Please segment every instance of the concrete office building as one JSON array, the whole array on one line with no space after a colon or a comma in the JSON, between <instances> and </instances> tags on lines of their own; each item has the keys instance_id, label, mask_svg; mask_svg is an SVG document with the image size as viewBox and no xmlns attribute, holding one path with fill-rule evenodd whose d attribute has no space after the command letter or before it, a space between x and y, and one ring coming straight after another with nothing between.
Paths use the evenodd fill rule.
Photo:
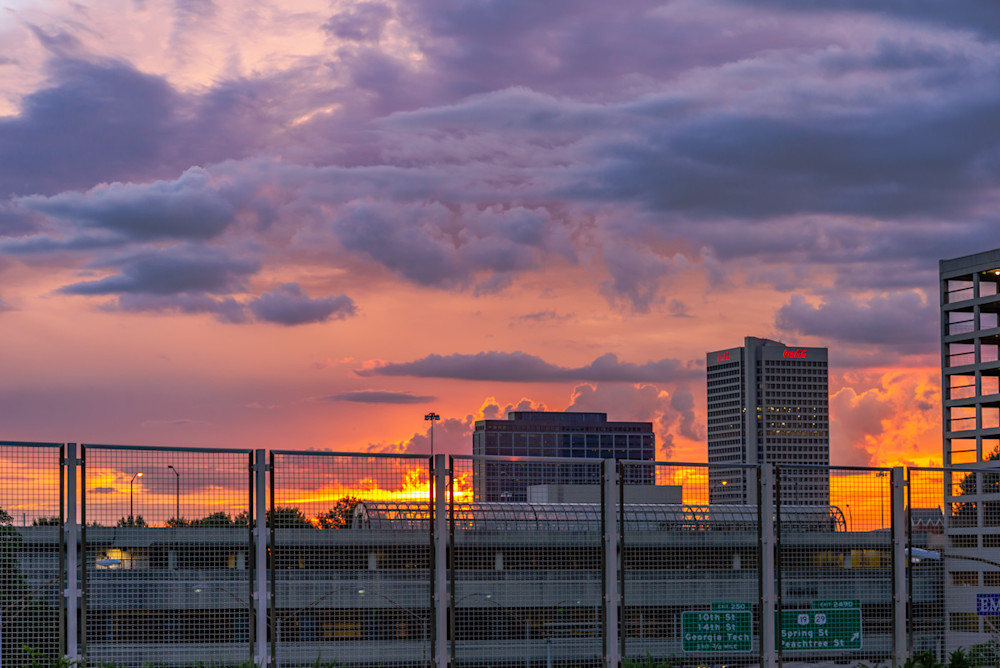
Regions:
<instances>
[{"instance_id":1,"label":"concrete office building","mask_svg":"<svg viewBox=\"0 0 1000 668\"><path fill-rule=\"evenodd\" d=\"M972 255L940 261L940 284L943 456L944 466L979 468L996 468L1000 462L994 461L1000 442L1000 324L1000 248ZM945 610L948 627L948 648L953 649L981 641L979 632L993 632L993 626L977 615L976 594L1000 584L1000 494L1000 475L973 472L944 474L945 532L948 557L945 561Z\"/></svg>"},{"instance_id":2,"label":"concrete office building","mask_svg":"<svg viewBox=\"0 0 1000 668\"><path fill-rule=\"evenodd\" d=\"M828 354L827 348L792 347L774 340L746 337L745 346L707 353L708 462L712 464L738 464L779 463L795 465L829 465ZM784 469L781 478L781 502L794 505L829 505L829 478L827 470ZM709 474L709 501L714 504L756 504L756 479L739 468L713 467Z\"/></svg>"},{"instance_id":3,"label":"concrete office building","mask_svg":"<svg viewBox=\"0 0 1000 668\"><path fill-rule=\"evenodd\" d=\"M655 451L655 438L651 422L608 422L607 413L511 411L506 420L481 420L476 422L473 435L473 455L591 459L595 462L562 463L489 461L477 458L474 463L474 487L477 500L492 502L525 502L528 497L528 487L534 485L599 484L600 459L653 461ZM632 484L652 484L654 472L651 467L630 467L626 472L626 482Z\"/></svg>"}]
</instances>

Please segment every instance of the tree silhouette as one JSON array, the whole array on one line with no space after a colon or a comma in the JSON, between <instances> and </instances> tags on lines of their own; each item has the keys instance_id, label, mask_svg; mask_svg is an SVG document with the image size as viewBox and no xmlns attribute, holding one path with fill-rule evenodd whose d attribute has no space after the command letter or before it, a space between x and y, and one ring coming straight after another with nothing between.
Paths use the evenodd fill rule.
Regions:
<instances>
[{"instance_id":1,"label":"tree silhouette","mask_svg":"<svg viewBox=\"0 0 1000 668\"><path fill-rule=\"evenodd\" d=\"M362 501L358 498L348 495L337 500L332 508L325 513L318 515L317 520L321 529L344 529L351 528L353 521L354 508Z\"/></svg>"},{"instance_id":2,"label":"tree silhouette","mask_svg":"<svg viewBox=\"0 0 1000 668\"><path fill-rule=\"evenodd\" d=\"M316 528L298 508L290 507L277 507L272 515L271 511L267 511L267 524L276 528Z\"/></svg>"},{"instance_id":3,"label":"tree silhouette","mask_svg":"<svg viewBox=\"0 0 1000 668\"><path fill-rule=\"evenodd\" d=\"M50 517L44 517L38 518L33 520L32 526L60 526L62 523L59 516L54 516Z\"/></svg>"},{"instance_id":4,"label":"tree silhouette","mask_svg":"<svg viewBox=\"0 0 1000 668\"><path fill-rule=\"evenodd\" d=\"M963 503L953 503L950 524L957 527L975 526L977 521L976 507L975 502L967 502ZM984 505L984 526L997 526L1000 521L1000 504L996 501L986 501ZM993 494L1000 493L1000 474L993 472L983 472L982 494ZM963 477L958 486L962 495L976 495L976 473L968 473ZM995 461L1000 460L1000 446L997 446L983 461Z\"/></svg>"},{"instance_id":5,"label":"tree silhouette","mask_svg":"<svg viewBox=\"0 0 1000 668\"><path fill-rule=\"evenodd\" d=\"M229 515L222 511L218 511L200 519L191 521L190 526L195 527L206 527L223 528L232 526L233 522Z\"/></svg>"},{"instance_id":6,"label":"tree silhouette","mask_svg":"<svg viewBox=\"0 0 1000 668\"><path fill-rule=\"evenodd\" d=\"M126 517L121 517L116 524L117 527L147 527L147 524L141 515L134 516L130 515Z\"/></svg>"}]
</instances>

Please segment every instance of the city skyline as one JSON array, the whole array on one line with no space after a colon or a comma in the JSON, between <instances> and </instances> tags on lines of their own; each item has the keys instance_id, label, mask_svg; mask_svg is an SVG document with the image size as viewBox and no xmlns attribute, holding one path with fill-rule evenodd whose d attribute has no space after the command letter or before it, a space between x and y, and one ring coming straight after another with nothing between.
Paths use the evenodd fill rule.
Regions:
<instances>
[{"instance_id":1,"label":"city skyline","mask_svg":"<svg viewBox=\"0 0 1000 668\"><path fill-rule=\"evenodd\" d=\"M0 19L0 274L0 438L14 440L429 453L428 410L442 415L433 435L437 453L469 453L475 420L504 418L507 409L606 412L611 420L653 422L659 460L707 461L704 354L753 336L830 349L831 465L941 464L941 432L936 262L993 247L999 10L983 2L952 8L775 2L488 3L299 1L278 6L114 0L80 4L17 0Z\"/></svg>"}]
</instances>

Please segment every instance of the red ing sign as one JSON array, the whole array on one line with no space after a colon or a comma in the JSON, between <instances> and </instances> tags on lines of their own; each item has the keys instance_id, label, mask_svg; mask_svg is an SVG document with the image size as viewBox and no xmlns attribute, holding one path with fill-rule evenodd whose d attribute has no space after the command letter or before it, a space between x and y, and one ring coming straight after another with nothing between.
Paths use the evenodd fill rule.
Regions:
<instances>
[{"instance_id":1,"label":"red ing sign","mask_svg":"<svg viewBox=\"0 0 1000 668\"><path fill-rule=\"evenodd\" d=\"M730 360L730 353L731 352L728 351L721 353L720 352L717 356L717 362L728 361Z\"/></svg>"},{"instance_id":2,"label":"red ing sign","mask_svg":"<svg viewBox=\"0 0 1000 668\"><path fill-rule=\"evenodd\" d=\"M793 358L802 359L806 358L806 349L785 349L783 352L783 358Z\"/></svg>"}]
</instances>

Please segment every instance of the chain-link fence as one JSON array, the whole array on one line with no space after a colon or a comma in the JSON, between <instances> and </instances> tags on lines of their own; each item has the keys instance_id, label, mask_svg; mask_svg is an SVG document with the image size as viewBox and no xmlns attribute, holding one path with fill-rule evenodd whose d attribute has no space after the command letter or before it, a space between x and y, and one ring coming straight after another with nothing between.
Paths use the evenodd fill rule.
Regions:
<instances>
[{"instance_id":1,"label":"chain-link fence","mask_svg":"<svg viewBox=\"0 0 1000 668\"><path fill-rule=\"evenodd\" d=\"M453 483L449 500L449 523L452 536L451 576L454 662L459 666L544 665L600 666L604 652L602 578L611 575L602 571L602 519L614 523L614 514L606 518L602 510L601 462L545 458L463 457L452 457Z\"/></svg>"},{"instance_id":2,"label":"chain-link fence","mask_svg":"<svg viewBox=\"0 0 1000 668\"><path fill-rule=\"evenodd\" d=\"M320 664L367 666L429 665L431 655L431 476L428 456L362 455L281 451L272 453L270 509L272 601L272 654L278 667Z\"/></svg>"},{"instance_id":3,"label":"chain-link fence","mask_svg":"<svg viewBox=\"0 0 1000 668\"><path fill-rule=\"evenodd\" d=\"M624 657L634 660L650 658L658 662L696 661L700 665L754 662L758 655L760 579L757 504L709 504L711 484L721 489L731 483L756 487L756 469L729 466L714 476L715 467L696 464L654 464L647 462L622 462L620 477L625 484L622 488L621 564L623 585L622 643Z\"/></svg>"},{"instance_id":4,"label":"chain-link fence","mask_svg":"<svg viewBox=\"0 0 1000 668\"><path fill-rule=\"evenodd\" d=\"M959 648L967 650L976 663L995 665L1000 661L1000 533L1000 471L981 467L953 467L946 469L909 469L910 546L912 554L910 569L911 634L913 650L929 649L941 658Z\"/></svg>"},{"instance_id":5,"label":"chain-link fence","mask_svg":"<svg viewBox=\"0 0 1000 668\"><path fill-rule=\"evenodd\" d=\"M944 659L946 620L944 605L944 558L952 549L946 543L943 503L946 475L942 469L909 469L908 474L907 501L907 553L908 643L911 653L930 652L940 660ZM958 552L975 555L978 550L977 536L970 536L969 528L960 528L956 535ZM959 587L979 586L979 570L974 566L958 577ZM967 616L964 620L967 627L978 626L978 616ZM977 543L970 548L961 548L971 542Z\"/></svg>"},{"instance_id":6,"label":"chain-link fence","mask_svg":"<svg viewBox=\"0 0 1000 668\"><path fill-rule=\"evenodd\" d=\"M780 584L776 620L779 653L785 661L814 661L828 659L875 664L893 661L894 598L892 512L892 469L776 465L777 527L777 573Z\"/></svg>"},{"instance_id":7,"label":"chain-link fence","mask_svg":"<svg viewBox=\"0 0 1000 668\"><path fill-rule=\"evenodd\" d=\"M0 442L0 545L0 654L5 668L28 666L36 659L50 661L60 656L64 648L64 608L61 596L64 579L64 539L62 528L64 521L64 470L61 464L65 452L61 444Z\"/></svg>"},{"instance_id":8,"label":"chain-link fence","mask_svg":"<svg viewBox=\"0 0 1000 668\"><path fill-rule=\"evenodd\" d=\"M429 457L276 450L256 461L250 451L108 446L69 446L67 463L61 444L0 443L0 666L22 666L67 652L97 666L234 664L256 660L278 666L424 666L447 663L463 666L598 666L624 661L710 665L800 663L890 664L927 649L940 659L961 646L981 665L996 665L1000 635L1000 470L984 468L913 469L887 469L786 465L746 466L576 459L453 456L434 471ZM67 567L78 547L82 569Z\"/></svg>"},{"instance_id":9,"label":"chain-link fence","mask_svg":"<svg viewBox=\"0 0 1000 668\"><path fill-rule=\"evenodd\" d=\"M197 663L232 664L251 660L253 617L252 584L252 457L250 451L153 448L89 445L82 447L81 502L83 572L82 623L82 650L91 665L193 665Z\"/></svg>"}]
</instances>

